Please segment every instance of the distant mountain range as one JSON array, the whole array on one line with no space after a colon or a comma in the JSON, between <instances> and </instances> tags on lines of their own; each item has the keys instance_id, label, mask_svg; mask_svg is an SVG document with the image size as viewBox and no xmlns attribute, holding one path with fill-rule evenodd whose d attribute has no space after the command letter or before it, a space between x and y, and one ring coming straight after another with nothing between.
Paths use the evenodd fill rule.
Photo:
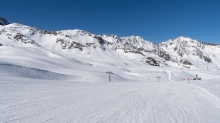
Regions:
<instances>
[{"instance_id":1,"label":"distant mountain range","mask_svg":"<svg viewBox=\"0 0 220 123\"><path fill-rule=\"evenodd\" d=\"M74 57L74 54L80 54L85 57L89 55L104 56L107 58L126 58L138 60L144 64L149 64L155 66L163 66L178 67L194 69L207 69L207 67L214 70L215 69L220 68L220 45L208 43L200 42L196 40L186 37L180 36L176 38L165 41L158 44L153 43L142 38L138 36L118 37L115 35L107 35L103 34L97 35L81 30L76 29L72 30L51 31L47 31L43 30L33 27L26 26L21 24L14 23L10 24L7 20L0 16L0 45L5 46L33 47L43 48L50 52L57 54L61 54L65 56Z\"/></svg>"}]
</instances>

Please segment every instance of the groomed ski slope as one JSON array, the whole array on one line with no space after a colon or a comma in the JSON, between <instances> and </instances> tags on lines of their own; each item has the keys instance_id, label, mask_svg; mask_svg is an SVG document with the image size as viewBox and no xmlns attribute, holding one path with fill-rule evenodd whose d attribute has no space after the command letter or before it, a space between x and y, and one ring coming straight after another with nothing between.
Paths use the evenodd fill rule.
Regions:
<instances>
[{"instance_id":1,"label":"groomed ski slope","mask_svg":"<svg viewBox=\"0 0 220 123\"><path fill-rule=\"evenodd\" d=\"M167 81L165 82L158 82L154 81L148 82L108 82L96 83L65 81L58 81L29 79L9 78L1 76L0 81L0 122L7 123L38 123L42 122L53 123L64 123L68 122L73 123L95 123L99 122L108 123L147 123L145 122L154 123L218 123L220 120L220 102L218 93L220 88L219 81L209 80L216 85L214 87L217 89L209 91L209 81L192 82L188 85L186 81L172 82Z\"/></svg>"}]
</instances>

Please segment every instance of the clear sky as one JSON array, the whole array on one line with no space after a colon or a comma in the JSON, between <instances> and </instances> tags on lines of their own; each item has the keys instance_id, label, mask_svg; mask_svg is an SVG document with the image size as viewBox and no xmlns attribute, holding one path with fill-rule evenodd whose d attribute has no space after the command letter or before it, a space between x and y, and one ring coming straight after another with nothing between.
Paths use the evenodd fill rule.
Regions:
<instances>
[{"instance_id":1,"label":"clear sky","mask_svg":"<svg viewBox=\"0 0 220 123\"><path fill-rule=\"evenodd\" d=\"M220 0L0 0L0 15L6 18L9 22L14 23L14 22L47 30L81 29L94 34L115 34L120 37L134 35L143 37L146 40L157 43L181 36L186 36L205 42L220 43Z\"/></svg>"}]
</instances>

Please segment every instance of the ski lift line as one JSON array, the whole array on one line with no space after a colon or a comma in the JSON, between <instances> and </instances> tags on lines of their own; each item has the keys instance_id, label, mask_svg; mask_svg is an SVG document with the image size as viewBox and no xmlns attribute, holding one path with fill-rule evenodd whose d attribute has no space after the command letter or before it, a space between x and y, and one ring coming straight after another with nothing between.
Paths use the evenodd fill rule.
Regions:
<instances>
[{"instance_id":1,"label":"ski lift line","mask_svg":"<svg viewBox=\"0 0 220 123\"><path fill-rule=\"evenodd\" d=\"M94 71L84 70L82 71L92 72L103 73L107 73L105 71L101 72L103 71L99 72L101 71ZM112 74L114 74L113 72Z\"/></svg>"},{"instance_id":2,"label":"ski lift line","mask_svg":"<svg viewBox=\"0 0 220 123\"><path fill-rule=\"evenodd\" d=\"M159 79L162 78L160 76L156 76L157 79L158 77L158 81L159 83Z\"/></svg>"},{"instance_id":3,"label":"ski lift line","mask_svg":"<svg viewBox=\"0 0 220 123\"><path fill-rule=\"evenodd\" d=\"M110 75L113 74L111 71L107 71L109 72L105 72L109 74L109 82L111 81L111 76Z\"/></svg>"}]
</instances>

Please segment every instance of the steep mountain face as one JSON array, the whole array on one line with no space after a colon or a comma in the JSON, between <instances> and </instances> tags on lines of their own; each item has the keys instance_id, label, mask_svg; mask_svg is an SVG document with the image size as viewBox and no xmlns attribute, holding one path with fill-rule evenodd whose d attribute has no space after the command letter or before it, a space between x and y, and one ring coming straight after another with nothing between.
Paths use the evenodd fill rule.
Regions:
<instances>
[{"instance_id":1,"label":"steep mountain face","mask_svg":"<svg viewBox=\"0 0 220 123\"><path fill-rule=\"evenodd\" d=\"M34 47L46 49L49 52L61 54L68 57L74 57L81 54L82 57L91 57L94 55L99 56L105 58L122 58L138 60L139 62L155 66L160 66L183 67L193 69L204 69L208 66L214 69L220 67L219 61L220 59L220 45L213 45L199 42L188 37L179 37L163 42L159 44L155 44L145 40L139 36L119 37L115 35L104 35L106 34L95 35L85 31L76 29L74 30L48 31L43 30L36 28L14 23L13 24L5 25L7 22L4 21L4 25L0 26L0 46L3 45L5 46L10 45L22 47ZM207 66L200 66L199 62Z\"/></svg>"},{"instance_id":2,"label":"steep mountain face","mask_svg":"<svg viewBox=\"0 0 220 123\"><path fill-rule=\"evenodd\" d=\"M105 34L95 35L90 33L82 30L76 30L78 29L72 30L51 31L47 31L19 24L14 23L0 28L1 37L4 42L3 44L8 45L12 45L16 44L21 46L21 45L25 44L29 46L37 46L44 47L48 49L57 51L58 50L62 52L68 50L69 52L73 51L75 52L88 53L86 52L91 53L92 51L90 50L103 50L101 51L109 50L113 50L112 52L117 50L121 50L126 53L131 53L138 54L144 56L144 52L149 52L155 49L155 45L153 43L146 41L142 38L138 36L123 37L119 38L115 35L103 35ZM53 46L53 50L49 48ZM28 45L28 44L32 44L33 45Z\"/></svg>"},{"instance_id":3,"label":"steep mountain face","mask_svg":"<svg viewBox=\"0 0 220 123\"><path fill-rule=\"evenodd\" d=\"M6 25L10 24L5 18L1 17L0 18L0 25Z\"/></svg>"},{"instance_id":4,"label":"steep mountain face","mask_svg":"<svg viewBox=\"0 0 220 123\"><path fill-rule=\"evenodd\" d=\"M190 57L199 58L204 61L208 63L212 63L212 60L210 56L213 55L213 54L210 54L210 50L211 52L215 52L214 54L219 54L218 49L219 45L211 45L199 42L188 37L182 37L180 36L175 39L171 39L165 42L160 43L160 45L159 45L161 49L162 50L168 53L173 56L174 59L171 60L180 64L187 65L194 65L189 61L194 61L192 59L190 60L189 56Z\"/></svg>"}]
</instances>

